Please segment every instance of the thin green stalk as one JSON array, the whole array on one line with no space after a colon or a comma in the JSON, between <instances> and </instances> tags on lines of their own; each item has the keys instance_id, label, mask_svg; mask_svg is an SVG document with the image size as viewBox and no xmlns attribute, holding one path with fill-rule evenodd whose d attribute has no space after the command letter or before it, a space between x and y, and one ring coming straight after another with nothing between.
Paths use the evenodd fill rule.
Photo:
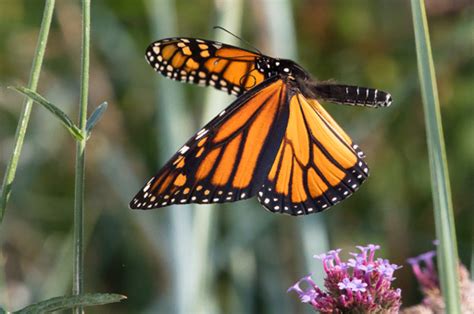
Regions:
<instances>
[{"instance_id":1,"label":"thin green stalk","mask_svg":"<svg viewBox=\"0 0 474 314\"><path fill-rule=\"evenodd\" d=\"M78 295L83 293L83 269L84 247L84 197L85 175L85 157L86 139L77 141L76 148L76 166L75 189L74 212L74 250L73 273L73 286L72 291L73 295ZM83 134L86 134L89 79L89 65L90 43L90 0L82 0L82 42L81 65L81 87L79 109L79 120L78 125ZM76 307L74 313L83 313L82 307Z\"/></svg>"},{"instance_id":2,"label":"thin green stalk","mask_svg":"<svg viewBox=\"0 0 474 314\"><path fill-rule=\"evenodd\" d=\"M7 203L10 195L18 164L31 112L33 101L29 98L25 98L24 104L19 122L16 131L14 149L7 166L2 185L0 199L0 224L3 220ZM37 87L45 52L55 3L55 0L46 0L38 41L30 75L28 86L28 89L35 91Z\"/></svg>"},{"instance_id":3,"label":"thin green stalk","mask_svg":"<svg viewBox=\"0 0 474 314\"><path fill-rule=\"evenodd\" d=\"M424 0L411 0L412 13L414 26L419 74L423 101L429 154L434 210L437 238L439 242L437 258L441 288L446 306L446 313L460 313L460 303L457 246L451 194L444 141L435 73L431 51L428 27L424 4Z\"/></svg>"}]
</instances>

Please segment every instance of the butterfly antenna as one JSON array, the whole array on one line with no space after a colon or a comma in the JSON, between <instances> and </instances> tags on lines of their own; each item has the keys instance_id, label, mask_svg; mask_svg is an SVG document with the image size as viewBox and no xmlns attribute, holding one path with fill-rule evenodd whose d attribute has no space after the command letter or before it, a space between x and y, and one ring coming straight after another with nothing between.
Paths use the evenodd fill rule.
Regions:
<instances>
[{"instance_id":1,"label":"butterfly antenna","mask_svg":"<svg viewBox=\"0 0 474 314\"><path fill-rule=\"evenodd\" d=\"M236 38L250 47L251 47L261 55L262 55L261 51L257 48L254 46L249 42L240 37L228 30L223 27L219 26L214 26L213 29L218 29L223 31L227 33Z\"/></svg>"}]
</instances>

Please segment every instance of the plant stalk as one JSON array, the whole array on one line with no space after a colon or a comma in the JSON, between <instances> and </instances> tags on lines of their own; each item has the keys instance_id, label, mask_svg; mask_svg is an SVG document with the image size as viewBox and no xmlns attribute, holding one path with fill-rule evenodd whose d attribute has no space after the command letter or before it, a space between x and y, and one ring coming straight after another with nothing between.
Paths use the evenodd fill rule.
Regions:
<instances>
[{"instance_id":1,"label":"plant stalk","mask_svg":"<svg viewBox=\"0 0 474 314\"><path fill-rule=\"evenodd\" d=\"M435 72L431 50L429 33L425 9L424 0L411 0L420 83L422 94L426 127L431 177L435 219L437 238L439 242L437 257L438 261L439 277L446 308L445 313L461 313L460 306L460 299L458 265L458 255L453 210L445 148Z\"/></svg>"},{"instance_id":2,"label":"plant stalk","mask_svg":"<svg viewBox=\"0 0 474 314\"><path fill-rule=\"evenodd\" d=\"M83 271L84 249L84 200L85 172L86 138L77 142L76 147L76 167L75 188L74 211L74 241L73 274L73 284L72 291L73 295L78 295L83 293ZM90 44L90 0L82 0L82 23L81 80L79 110L79 117L78 126L82 133L86 134L88 96L89 82L89 66ZM74 309L74 313L83 313L82 307L78 307Z\"/></svg>"},{"instance_id":3,"label":"plant stalk","mask_svg":"<svg viewBox=\"0 0 474 314\"><path fill-rule=\"evenodd\" d=\"M14 148L13 152L7 166L1 189L0 202L0 224L3 220L8 200L10 196L12 187L16 172L30 116L32 108L33 102L30 98L25 97L24 103L15 135ZM46 0L46 1L37 44L29 79L28 88L33 91L36 91L40 75L45 52L55 4L55 0Z\"/></svg>"}]
</instances>

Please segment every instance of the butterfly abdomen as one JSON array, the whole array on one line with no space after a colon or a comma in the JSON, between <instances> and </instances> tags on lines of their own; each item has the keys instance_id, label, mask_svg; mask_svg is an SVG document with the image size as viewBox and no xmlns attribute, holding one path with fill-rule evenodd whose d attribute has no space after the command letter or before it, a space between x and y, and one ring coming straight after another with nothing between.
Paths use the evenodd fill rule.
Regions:
<instances>
[{"instance_id":1,"label":"butterfly abdomen","mask_svg":"<svg viewBox=\"0 0 474 314\"><path fill-rule=\"evenodd\" d=\"M391 94L375 89L349 85L327 84L321 84L320 83L313 85L310 89L315 95L317 97L330 102L337 103L361 106L374 107L385 107L390 106L392 99Z\"/></svg>"}]
</instances>

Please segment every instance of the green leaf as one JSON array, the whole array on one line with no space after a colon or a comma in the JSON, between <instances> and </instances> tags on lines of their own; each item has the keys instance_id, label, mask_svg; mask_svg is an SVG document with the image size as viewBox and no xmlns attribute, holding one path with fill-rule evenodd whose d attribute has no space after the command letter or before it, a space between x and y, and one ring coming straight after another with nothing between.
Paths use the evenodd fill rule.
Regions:
<instances>
[{"instance_id":1,"label":"green leaf","mask_svg":"<svg viewBox=\"0 0 474 314\"><path fill-rule=\"evenodd\" d=\"M429 34L428 24L425 9L424 0L411 0L412 13L415 37L419 77L424 110L430 167L434 214L437 238L439 242L437 251L439 278L447 313L461 313L459 286L458 257L456 236L452 201L447 162L439 100Z\"/></svg>"},{"instance_id":2,"label":"green leaf","mask_svg":"<svg viewBox=\"0 0 474 314\"><path fill-rule=\"evenodd\" d=\"M127 298L126 296L121 295L117 294L101 293L95 293L91 294L86 294L74 296L65 296L57 297L53 298L30 305L18 311L12 312L16 314L37 313L46 313L50 312L63 310L70 309L77 306L92 306L101 305L119 302Z\"/></svg>"},{"instance_id":3,"label":"green leaf","mask_svg":"<svg viewBox=\"0 0 474 314\"><path fill-rule=\"evenodd\" d=\"M81 131L72 121L65 113L56 106L48 101L43 97L37 93L27 88L23 87L12 87L12 86L8 88L10 88L28 97L37 103L43 106L57 117L75 139L79 141L85 139Z\"/></svg>"},{"instance_id":4,"label":"green leaf","mask_svg":"<svg viewBox=\"0 0 474 314\"><path fill-rule=\"evenodd\" d=\"M89 138L92 130L100 119L101 119L108 105L107 102L104 102L98 106L91 115L87 121L86 126L86 138Z\"/></svg>"}]
</instances>

